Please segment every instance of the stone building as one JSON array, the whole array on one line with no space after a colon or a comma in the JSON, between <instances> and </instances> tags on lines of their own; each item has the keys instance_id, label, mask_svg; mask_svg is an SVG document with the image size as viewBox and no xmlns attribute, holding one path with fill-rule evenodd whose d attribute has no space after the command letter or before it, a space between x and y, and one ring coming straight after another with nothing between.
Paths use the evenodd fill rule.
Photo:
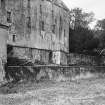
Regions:
<instances>
[{"instance_id":1,"label":"stone building","mask_svg":"<svg viewBox=\"0 0 105 105\"><path fill-rule=\"evenodd\" d=\"M34 60L37 59L41 60L40 59L41 54L35 54L40 52L37 51L41 49L42 52L47 49L46 54L42 54L42 55L42 59L44 55L48 56L47 52L48 51L52 51L52 55L56 56L61 56L61 51L66 52L66 54L69 50L69 12L68 8L64 5L62 1L58 0L5 0L5 8L7 15L7 22L8 22L10 27L9 30L9 37L8 44L15 46L16 49L18 49L19 52L15 52L22 56L26 55L26 57L33 57ZM56 62L57 57L53 58L55 59L52 61ZM46 60L47 58L47 61L49 57L45 57ZM59 62L56 63L60 63L60 60ZM20 48L21 51L19 51ZM57 58L60 59L59 57Z\"/></svg>"},{"instance_id":2,"label":"stone building","mask_svg":"<svg viewBox=\"0 0 105 105\"><path fill-rule=\"evenodd\" d=\"M2 24L0 24L0 82L2 82L4 77L5 77L5 75L4 68L3 68L5 63L7 62L7 39L6 41L8 33L7 32L8 27Z\"/></svg>"},{"instance_id":3,"label":"stone building","mask_svg":"<svg viewBox=\"0 0 105 105\"><path fill-rule=\"evenodd\" d=\"M1 49L9 56L17 57L21 59L30 59L33 63L36 60L43 62L46 64L52 63L59 64L67 64L67 60L66 53L70 52L69 51L69 29L70 25L69 18L69 10L61 0L0 0L0 24L5 25L3 26L7 27L6 31L7 35L5 43L6 43L5 48L7 47L7 53L5 49ZM0 38L2 34L3 33L0 33Z\"/></svg>"}]
</instances>

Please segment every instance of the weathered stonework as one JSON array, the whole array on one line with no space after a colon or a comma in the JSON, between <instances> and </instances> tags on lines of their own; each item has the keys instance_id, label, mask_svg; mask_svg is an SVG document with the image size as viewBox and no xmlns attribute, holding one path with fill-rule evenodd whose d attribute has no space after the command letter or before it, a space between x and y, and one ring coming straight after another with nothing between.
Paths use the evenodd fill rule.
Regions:
<instances>
[{"instance_id":1,"label":"weathered stonework","mask_svg":"<svg viewBox=\"0 0 105 105\"><path fill-rule=\"evenodd\" d=\"M8 33L7 32L7 27L4 25L0 24L0 83L4 81L4 80L5 75L4 66L7 61L7 39L6 41Z\"/></svg>"},{"instance_id":2,"label":"weathered stonework","mask_svg":"<svg viewBox=\"0 0 105 105\"><path fill-rule=\"evenodd\" d=\"M54 53L53 51L53 55L52 60L54 64L63 65L68 65L67 62L67 53L60 51L55 51Z\"/></svg>"},{"instance_id":3,"label":"weathered stonework","mask_svg":"<svg viewBox=\"0 0 105 105\"><path fill-rule=\"evenodd\" d=\"M20 48L23 48L24 51L22 52L26 52L26 48L25 50L23 47L27 47L27 54L31 48L34 49L40 49L54 51L60 51L69 52L69 29L70 25L69 18L69 11L68 9L61 0L0 0L0 23L9 26L8 33L8 37L7 44L14 46L20 46ZM35 60L36 58L38 59L40 58L36 51L32 50L32 52L31 56L34 56ZM49 58L41 58L43 62L43 60L44 60ZM30 58L30 54L29 54L26 56ZM59 58L60 61L63 58ZM46 53L42 53L46 55L47 51ZM18 58L20 56L19 54Z\"/></svg>"},{"instance_id":4,"label":"weathered stonework","mask_svg":"<svg viewBox=\"0 0 105 105\"><path fill-rule=\"evenodd\" d=\"M49 51L47 50L41 50L33 48L23 47L18 46L14 46L12 52L14 52L10 55L13 57L16 57L20 59L22 59L31 60L33 64L34 63L38 61L41 63L45 64L49 64Z\"/></svg>"},{"instance_id":5,"label":"weathered stonework","mask_svg":"<svg viewBox=\"0 0 105 105\"><path fill-rule=\"evenodd\" d=\"M69 12L68 8L65 6L61 0L4 0L0 1L0 23L9 27L8 30L8 36L9 37L5 38L5 32L2 30L0 30L1 35L0 36L0 40L1 45L0 50L0 57L3 59L0 59L0 67L2 70L2 64L5 64L1 62L6 62L7 56L7 52L8 52L6 46L8 45L12 46L12 49L8 54L8 56L13 57L17 57L19 60L22 59L28 60L32 62L32 64L36 62L43 64L48 64L69 65L97 65L97 62L95 57L78 54L72 54L68 55L69 49L69 31L70 23L69 18L70 20ZM81 73L81 71L89 71L95 68L79 67L75 68L74 66L74 68L70 68L66 69L61 68L54 71L52 68L44 69L39 70L39 75L37 75L38 81L41 77L48 75L50 79L53 79L53 77L58 78L56 77L62 78L63 76L64 75L69 77L74 76ZM15 77L17 72L23 76L23 74L27 71L24 71L22 75L19 70L18 72L16 68L16 74L14 71ZM1 72L0 77L2 74L2 80L4 74L2 73ZM104 63L104 58L100 60ZM36 69L33 71L37 71ZM11 76L14 77L14 75ZM11 72L10 75L12 74Z\"/></svg>"},{"instance_id":6,"label":"weathered stonework","mask_svg":"<svg viewBox=\"0 0 105 105\"><path fill-rule=\"evenodd\" d=\"M14 45L29 47L41 49L52 50L61 50L67 52L69 51L69 42L68 44L69 36L69 11L64 5L62 2L57 0L58 1L51 0L53 1L47 0L9 0L5 0L5 8L7 12L10 16L10 20L11 20L9 24L11 24L10 26L8 43ZM9 13L10 11L10 15Z\"/></svg>"},{"instance_id":7,"label":"weathered stonework","mask_svg":"<svg viewBox=\"0 0 105 105\"><path fill-rule=\"evenodd\" d=\"M91 56L82 54L70 53L68 56L68 64L71 65L97 65L97 59L96 58L98 57L94 56Z\"/></svg>"}]
</instances>

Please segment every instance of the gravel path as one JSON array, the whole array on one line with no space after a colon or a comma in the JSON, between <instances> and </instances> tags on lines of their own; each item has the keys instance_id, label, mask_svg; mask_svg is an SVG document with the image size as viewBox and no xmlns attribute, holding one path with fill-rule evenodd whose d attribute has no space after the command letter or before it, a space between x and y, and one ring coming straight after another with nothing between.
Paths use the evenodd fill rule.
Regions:
<instances>
[{"instance_id":1,"label":"gravel path","mask_svg":"<svg viewBox=\"0 0 105 105\"><path fill-rule=\"evenodd\" d=\"M0 105L105 105L105 79L97 79L91 80L91 79L89 80L82 80L74 82L69 82L51 83L47 83L49 82L44 83L40 83L36 85L35 83L31 84L30 88L29 90L27 85L27 89L26 86L22 88L22 85L19 93L11 94L4 94L6 95L1 94L0 97ZM25 90L26 90L28 91L26 92ZM16 89L17 85L15 88ZM24 90L25 92L23 92ZM19 89L19 86L18 87Z\"/></svg>"}]
</instances>

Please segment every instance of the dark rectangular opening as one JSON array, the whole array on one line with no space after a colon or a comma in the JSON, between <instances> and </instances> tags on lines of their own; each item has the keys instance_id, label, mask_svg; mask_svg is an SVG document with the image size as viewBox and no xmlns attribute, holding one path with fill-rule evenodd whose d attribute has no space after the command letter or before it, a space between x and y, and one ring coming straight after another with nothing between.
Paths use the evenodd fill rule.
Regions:
<instances>
[{"instance_id":1,"label":"dark rectangular opening","mask_svg":"<svg viewBox=\"0 0 105 105\"><path fill-rule=\"evenodd\" d=\"M1 8L4 9L5 9L5 0L1 0Z\"/></svg>"},{"instance_id":2,"label":"dark rectangular opening","mask_svg":"<svg viewBox=\"0 0 105 105\"><path fill-rule=\"evenodd\" d=\"M49 63L52 63L53 52L51 50L49 53Z\"/></svg>"},{"instance_id":3,"label":"dark rectangular opening","mask_svg":"<svg viewBox=\"0 0 105 105\"><path fill-rule=\"evenodd\" d=\"M11 12L7 11L7 22L10 23L11 23Z\"/></svg>"},{"instance_id":4,"label":"dark rectangular opening","mask_svg":"<svg viewBox=\"0 0 105 105\"><path fill-rule=\"evenodd\" d=\"M13 42L17 41L16 40L16 35L13 35Z\"/></svg>"},{"instance_id":5,"label":"dark rectangular opening","mask_svg":"<svg viewBox=\"0 0 105 105\"><path fill-rule=\"evenodd\" d=\"M64 37L66 37L66 32L64 28Z\"/></svg>"},{"instance_id":6,"label":"dark rectangular opening","mask_svg":"<svg viewBox=\"0 0 105 105\"><path fill-rule=\"evenodd\" d=\"M27 17L27 27L30 28L31 28L31 17Z\"/></svg>"},{"instance_id":7,"label":"dark rectangular opening","mask_svg":"<svg viewBox=\"0 0 105 105\"><path fill-rule=\"evenodd\" d=\"M41 24L41 30L44 31L44 21L41 21L40 26Z\"/></svg>"},{"instance_id":8,"label":"dark rectangular opening","mask_svg":"<svg viewBox=\"0 0 105 105\"><path fill-rule=\"evenodd\" d=\"M55 25L52 25L52 31L55 35L55 31L56 27Z\"/></svg>"}]
</instances>

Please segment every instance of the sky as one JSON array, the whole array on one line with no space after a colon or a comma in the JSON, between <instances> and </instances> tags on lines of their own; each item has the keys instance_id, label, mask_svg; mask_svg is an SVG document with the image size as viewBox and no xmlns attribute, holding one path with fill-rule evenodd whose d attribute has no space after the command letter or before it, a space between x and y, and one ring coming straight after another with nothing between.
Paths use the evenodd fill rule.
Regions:
<instances>
[{"instance_id":1,"label":"sky","mask_svg":"<svg viewBox=\"0 0 105 105\"><path fill-rule=\"evenodd\" d=\"M93 12L95 15L95 19L97 20L104 19L105 17L105 0L62 0L67 6L69 9L75 8L76 7L80 7L81 8L86 12ZM92 27L93 27L95 23L96 22L92 23Z\"/></svg>"}]
</instances>

